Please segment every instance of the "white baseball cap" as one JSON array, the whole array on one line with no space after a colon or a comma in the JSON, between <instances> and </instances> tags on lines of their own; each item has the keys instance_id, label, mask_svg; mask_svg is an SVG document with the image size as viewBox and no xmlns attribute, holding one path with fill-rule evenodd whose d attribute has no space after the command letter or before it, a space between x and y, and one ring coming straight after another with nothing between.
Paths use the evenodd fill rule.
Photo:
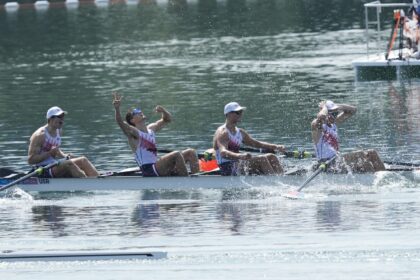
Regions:
<instances>
[{"instance_id":1,"label":"white baseball cap","mask_svg":"<svg viewBox=\"0 0 420 280\"><path fill-rule=\"evenodd\" d=\"M224 108L224 113L225 115L231 112L235 112L239 111L244 110L247 108L245 107L240 106L237 102L231 102L227 104L226 104Z\"/></svg>"},{"instance_id":2,"label":"white baseball cap","mask_svg":"<svg viewBox=\"0 0 420 280\"><path fill-rule=\"evenodd\" d=\"M47 119L50 119L51 117L58 116L63 114L67 114L67 112L62 110L60 107L55 106L48 109L46 116Z\"/></svg>"},{"instance_id":3,"label":"white baseball cap","mask_svg":"<svg viewBox=\"0 0 420 280\"><path fill-rule=\"evenodd\" d=\"M332 111L338 109L338 107L333 101L329 100L328 99L325 103L325 105L328 111Z\"/></svg>"}]
</instances>

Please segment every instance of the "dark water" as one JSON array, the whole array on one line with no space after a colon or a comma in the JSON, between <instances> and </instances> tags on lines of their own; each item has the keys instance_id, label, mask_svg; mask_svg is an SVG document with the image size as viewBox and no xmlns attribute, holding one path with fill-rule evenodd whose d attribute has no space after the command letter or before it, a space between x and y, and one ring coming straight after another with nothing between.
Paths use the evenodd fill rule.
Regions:
<instances>
[{"instance_id":1,"label":"dark water","mask_svg":"<svg viewBox=\"0 0 420 280\"><path fill-rule=\"evenodd\" d=\"M26 170L27 145L31 133L45 122L45 113L50 106L57 105L68 111L64 127L63 150L78 155L87 155L102 171L134 166L134 162L125 139L115 122L111 93L116 89L124 95L122 108L141 106L151 122L159 118L152 111L157 104L167 107L174 117L173 122L156 136L161 149L182 149L190 146L202 151L210 147L214 129L224 121L223 105L235 100L247 108L241 125L257 139L284 144L288 147L311 149L310 123L316 114L318 101L328 99L357 106L359 112L340 129L342 150L347 151L362 148L376 148L383 159L418 163L420 143L420 80L355 82L351 61L365 54L363 11L360 1L210 1L162 1L157 4L73 5L62 8L19 9L9 6L0 13L0 166ZM168 260L157 262L78 263L70 265L60 263L44 265L42 271L37 264L0 265L2 278L25 279L28 275L64 279L113 278L138 279L138 275L155 279L203 278L208 279L253 279L264 276L270 279L307 279L309 272L316 280L333 276L342 279L417 279L420 261L418 180L409 181L392 177L367 188L350 185L340 188L314 183L308 190L308 200L288 202L279 196L288 186L235 191L203 190L180 192L124 192L60 194L38 194L33 201L0 199L0 250L55 250L143 248L168 252ZM310 161L285 160L286 165L310 165Z\"/></svg>"}]
</instances>

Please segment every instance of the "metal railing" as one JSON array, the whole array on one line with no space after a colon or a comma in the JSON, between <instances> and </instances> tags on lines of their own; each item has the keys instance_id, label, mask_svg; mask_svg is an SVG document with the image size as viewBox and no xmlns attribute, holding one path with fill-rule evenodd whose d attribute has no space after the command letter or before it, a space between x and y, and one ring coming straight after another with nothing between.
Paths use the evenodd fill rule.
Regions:
<instances>
[{"instance_id":1,"label":"metal railing","mask_svg":"<svg viewBox=\"0 0 420 280\"><path fill-rule=\"evenodd\" d=\"M366 49L367 56L369 59L370 51L369 44L371 37L369 31L371 26L375 27L376 31L376 54L380 53L385 51L381 50L382 44L386 43L387 39L384 40L382 33L381 26L381 18L382 8L409 8L414 5L411 3L382 3L378 1L368 3L364 4L365 10L365 29L366 43L367 51ZM376 9L376 19L370 20L369 15L369 11Z\"/></svg>"}]
</instances>

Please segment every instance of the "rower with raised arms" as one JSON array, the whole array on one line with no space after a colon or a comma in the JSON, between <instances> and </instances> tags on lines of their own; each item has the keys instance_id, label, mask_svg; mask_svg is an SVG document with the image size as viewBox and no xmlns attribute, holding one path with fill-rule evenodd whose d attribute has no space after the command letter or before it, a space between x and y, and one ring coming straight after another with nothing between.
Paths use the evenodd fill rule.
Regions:
<instances>
[{"instance_id":1,"label":"rower with raised arms","mask_svg":"<svg viewBox=\"0 0 420 280\"><path fill-rule=\"evenodd\" d=\"M181 152L177 151L173 151L159 158L157 155L157 149L155 137L155 133L162 129L165 125L171 122L171 114L163 107L158 104L155 108L155 112L161 114L161 119L146 126L146 117L140 108L130 109L125 116L125 121L121 118L120 108L122 96L115 92L113 94L113 103L115 110L115 118L117 123L127 138L129 145L135 156L135 159L142 171L143 176L147 177L168 176L188 176L187 162L190 166L191 173L197 173L199 170L199 164L197 154L194 149L187 149Z\"/></svg>"},{"instance_id":2,"label":"rower with raised arms","mask_svg":"<svg viewBox=\"0 0 420 280\"><path fill-rule=\"evenodd\" d=\"M311 123L312 138L315 148L316 156L319 163L325 162L337 155L338 155L329 167L328 171L343 173L350 171L357 172L372 172L385 170L385 167L377 152L374 150L365 150L352 152L339 156L339 141L337 125L342 123L352 116L356 113L356 107L346 104L337 104L330 100L319 102L319 111L316 118Z\"/></svg>"},{"instance_id":3,"label":"rower with raised arms","mask_svg":"<svg viewBox=\"0 0 420 280\"><path fill-rule=\"evenodd\" d=\"M236 102L230 102L224 106L225 123L216 130L213 140L213 147L216 153L216 159L222 175L229 176L235 176L245 174L279 174L283 173L283 168L279 160L275 154L270 153L262 155L254 156L249 153L241 153L240 148L242 144L256 148L274 151L285 152L285 149L283 145L272 144L256 140L249 135L244 129L236 127L242 119L243 113L246 108L241 106Z\"/></svg>"},{"instance_id":4,"label":"rower with raised arms","mask_svg":"<svg viewBox=\"0 0 420 280\"><path fill-rule=\"evenodd\" d=\"M64 119L67 112L62 110L60 107L54 106L49 109L46 114L47 124L37 129L31 136L28 152L28 163L36 168L49 165L54 162L65 158L69 158L69 160L64 160L57 165L43 171L43 173L39 176L48 178L57 177L74 177L78 178L91 177L96 177L99 175L93 164L84 156L78 157L74 157L70 154L65 154L60 147L61 144L62 128L64 124Z\"/></svg>"}]
</instances>

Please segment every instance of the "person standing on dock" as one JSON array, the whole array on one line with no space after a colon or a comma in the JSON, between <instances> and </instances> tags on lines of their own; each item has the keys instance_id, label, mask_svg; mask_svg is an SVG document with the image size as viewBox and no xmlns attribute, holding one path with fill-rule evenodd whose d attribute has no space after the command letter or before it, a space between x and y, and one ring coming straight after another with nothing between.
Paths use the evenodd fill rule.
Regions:
<instances>
[{"instance_id":1,"label":"person standing on dock","mask_svg":"<svg viewBox=\"0 0 420 280\"><path fill-rule=\"evenodd\" d=\"M319 164L328 160L339 154L339 141L337 125L342 123L355 114L357 110L356 107L345 104L335 104L332 100L327 100L319 103L320 110L316 118L311 122L312 139L315 146L316 157L317 157ZM345 154L340 157L337 157L331 165L329 169L331 172L344 173L349 171L361 173L385 170L385 167L377 152L374 150L367 150L365 151L357 151Z\"/></svg>"},{"instance_id":2,"label":"person standing on dock","mask_svg":"<svg viewBox=\"0 0 420 280\"><path fill-rule=\"evenodd\" d=\"M415 58L419 59L420 57L418 50L418 46L420 38L419 21L420 10L420 6L414 7L414 6L408 11L408 16L404 17L404 23L403 34L407 41L407 46L411 51L412 52L411 57L415 57ZM410 19L410 15L411 13L411 17Z\"/></svg>"},{"instance_id":3,"label":"person standing on dock","mask_svg":"<svg viewBox=\"0 0 420 280\"><path fill-rule=\"evenodd\" d=\"M67 155L60 149L62 132L62 128L64 123L64 119L67 112L56 106L49 108L46 115L47 124L41 127L34 132L31 137L28 152L28 163L36 168L42 166L46 166L57 160L67 158L68 159L49 169L43 171L42 177L50 178L69 177L83 178L86 177L96 177L99 175L93 164L84 156L78 157L74 157L69 154Z\"/></svg>"},{"instance_id":4,"label":"person standing on dock","mask_svg":"<svg viewBox=\"0 0 420 280\"><path fill-rule=\"evenodd\" d=\"M230 102L224 106L225 123L216 130L213 140L213 148L216 153L216 159L222 175L229 176L233 176L245 174L256 174L260 175L269 174L283 174L283 168L278 158L273 154L268 154L253 156L249 153L240 153L239 148L244 144L251 147L281 152L285 151L284 146L258 141L253 138L243 129L236 126L241 121L245 107L240 106L237 102Z\"/></svg>"},{"instance_id":5,"label":"person standing on dock","mask_svg":"<svg viewBox=\"0 0 420 280\"><path fill-rule=\"evenodd\" d=\"M156 146L155 133L162 129L165 125L171 122L171 114L162 106L157 105L154 111L161 114L161 119L146 126L146 117L140 108L131 109L127 113L124 122L121 116L120 107L122 96L115 92L113 94L113 103L115 110L115 118L117 123L128 139L129 145L135 155L135 159L145 177L170 176L188 176L188 171L186 161L190 166L190 170L192 174L199 172L199 164L197 154L194 149L187 149L181 152L177 151L173 151L159 158L157 156L158 151Z\"/></svg>"}]
</instances>

